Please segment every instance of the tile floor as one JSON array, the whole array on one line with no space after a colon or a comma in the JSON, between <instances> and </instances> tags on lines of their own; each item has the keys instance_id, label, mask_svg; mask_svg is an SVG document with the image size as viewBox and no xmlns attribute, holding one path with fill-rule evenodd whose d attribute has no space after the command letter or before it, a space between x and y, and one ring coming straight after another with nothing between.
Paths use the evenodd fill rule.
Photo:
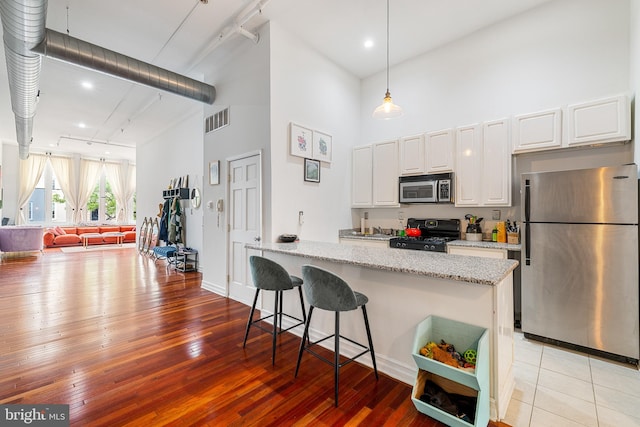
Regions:
<instances>
[{"instance_id":1,"label":"tile floor","mask_svg":"<svg viewBox=\"0 0 640 427\"><path fill-rule=\"evenodd\" d=\"M515 336L515 353L514 374L516 386L504 421L514 427L571 427L578 426L601 427L640 427L640 371L632 366L614 362L527 339L518 331Z\"/></svg>"}]
</instances>

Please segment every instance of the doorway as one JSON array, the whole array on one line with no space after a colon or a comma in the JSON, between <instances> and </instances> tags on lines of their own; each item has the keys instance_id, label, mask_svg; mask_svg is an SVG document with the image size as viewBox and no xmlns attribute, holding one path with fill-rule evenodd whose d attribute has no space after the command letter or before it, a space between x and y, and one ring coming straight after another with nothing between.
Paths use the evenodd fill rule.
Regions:
<instances>
[{"instance_id":1,"label":"doorway","mask_svg":"<svg viewBox=\"0 0 640 427\"><path fill-rule=\"evenodd\" d=\"M229 220L229 245L228 249L229 297L235 300L251 305L255 292L250 275L246 244L255 243L262 238L262 214L261 179L261 157L259 153L254 155L230 160L228 165L229 175L229 206L228 210Z\"/></svg>"}]
</instances>

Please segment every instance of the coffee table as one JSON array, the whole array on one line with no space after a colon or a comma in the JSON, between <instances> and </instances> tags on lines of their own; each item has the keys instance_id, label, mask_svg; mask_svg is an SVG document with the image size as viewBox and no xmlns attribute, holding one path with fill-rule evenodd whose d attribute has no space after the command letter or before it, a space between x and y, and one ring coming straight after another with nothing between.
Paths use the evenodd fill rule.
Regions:
<instances>
[{"instance_id":1,"label":"coffee table","mask_svg":"<svg viewBox=\"0 0 640 427\"><path fill-rule=\"evenodd\" d=\"M82 242L84 248L87 249L89 241L90 238L94 238L98 237L102 238L102 234L98 233L84 233L79 236L81 238Z\"/></svg>"},{"instance_id":2,"label":"coffee table","mask_svg":"<svg viewBox=\"0 0 640 427\"><path fill-rule=\"evenodd\" d=\"M100 234L104 237L116 237L116 243L120 246L122 246L125 234L121 232L107 232Z\"/></svg>"}]
</instances>

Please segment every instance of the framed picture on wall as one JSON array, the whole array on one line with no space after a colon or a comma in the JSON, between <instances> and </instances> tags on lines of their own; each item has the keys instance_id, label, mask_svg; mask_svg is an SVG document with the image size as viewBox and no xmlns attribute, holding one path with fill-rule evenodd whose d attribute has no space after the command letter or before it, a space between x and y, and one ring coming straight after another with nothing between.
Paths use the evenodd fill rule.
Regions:
<instances>
[{"instance_id":1,"label":"framed picture on wall","mask_svg":"<svg viewBox=\"0 0 640 427\"><path fill-rule=\"evenodd\" d=\"M332 148L332 138L330 135L317 131L313 131L313 153L312 158L318 160L329 163L331 162Z\"/></svg>"},{"instance_id":2,"label":"framed picture on wall","mask_svg":"<svg viewBox=\"0 0 640 427\"><path fill-rule=\"evenodd\" d=\"M311 130L293 123L290 123L290 155L308 158L314 157L312 155L312 132Z\"/></svg>"},{"instance_id":3,"label":"framed picture on wall","mask_svg":"<svg viewBox=\"0 0 640 427\"><path fill-rule=\"evenodd\" d=\"M320 183L320 161L312 159L306 158L304 160L304 181Z\"/></svg>"},{"instance_id":4,"label":"framed picture on wall","mask_svg":"<svg viewBox=\"0 0 640 427\"><path fill-rule=\"evenodd\" d=\"M210 185L215 185L219 184L219 161L217 160L209 162L209 181Z\"/></svg>"}]
</instances>

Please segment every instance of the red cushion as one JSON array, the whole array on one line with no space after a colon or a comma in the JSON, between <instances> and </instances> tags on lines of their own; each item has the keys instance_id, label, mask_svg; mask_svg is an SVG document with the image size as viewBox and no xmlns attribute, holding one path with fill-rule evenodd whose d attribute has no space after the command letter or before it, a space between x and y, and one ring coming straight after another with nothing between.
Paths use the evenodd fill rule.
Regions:
<instances>
[{"instance_id":1,"label":"red cushion","mask_svg":"<svg viewBox=\"0 0 640 427\"><path fill-rule=\"evenodd\" d=\"M75 227L61 227L61 231L62 230L67 234L77 234L77 228Z\"/></svg>"},{"instance_id":2,"label":"red cushion","mask_svg":"<svg viewBox=\"0 0 640 427\"><path fill-rule=\"evenodd\" d=\"M43 238L43 242L45 246L50 246L54 244L54 240L55 236L52 231L48 231L44 234Z\"/></svg>"},{"instance_id":3,"label":"red cushion","mask_svg":"<svg viewBox=\"0 0 640 427\"><path fill-rule=\"evenodd\" d=\"M95 226L97 227L77 227L77 232L75 233L79 235L83 234L94 233L99 233L99 227Z\"/></svg>"},{"instance_id":4,"label":"red cushion","mask_svg":"<svg viewBox=\"0 0 640 427\"><path fill-rule=\"evenodd\" d=\"M113 232L120 232L120 227L118 226L101 226L100 225L98 233Z\"/></svg>"},{"instance_id":5,"label":"red cushion","mask_svg":"<svg viewBox=\"0 0 640 427\"><path fill-rule=\"evenodd\" d=\"M81 242L81 240L79 236L75 234L65 234L67 235L62 235L55 237L54 242L55 245L68 245L77 244Z\"/></svg>"}]
</instances>

